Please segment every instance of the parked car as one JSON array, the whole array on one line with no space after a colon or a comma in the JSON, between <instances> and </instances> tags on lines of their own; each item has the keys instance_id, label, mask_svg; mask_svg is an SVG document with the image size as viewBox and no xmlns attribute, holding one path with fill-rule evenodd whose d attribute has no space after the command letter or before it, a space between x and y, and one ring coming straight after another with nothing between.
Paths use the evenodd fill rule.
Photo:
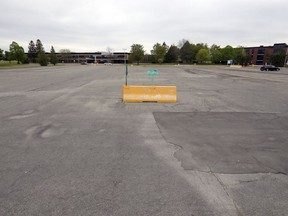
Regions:
<instances>
[{"instance_id":1,"label":"parked car","mask_svg":"<svg viewBox=\"0 0 288 216\"><path fill-rule=\"evenodd\" d=\"M263 65L260 69L261 71L265 71L263 70L268 71L278 71L281 69L273 65Z\"/></svg>"},{"instance_id":2,"label":"parked car","mask_svg":"<svg viewBox=\"0 0 288 216\"><path fill-rule=\"evenodd\" d=\"M104 65L112 65L112 63L106 62L105 61Z\"/></svg>"}]
</instances>

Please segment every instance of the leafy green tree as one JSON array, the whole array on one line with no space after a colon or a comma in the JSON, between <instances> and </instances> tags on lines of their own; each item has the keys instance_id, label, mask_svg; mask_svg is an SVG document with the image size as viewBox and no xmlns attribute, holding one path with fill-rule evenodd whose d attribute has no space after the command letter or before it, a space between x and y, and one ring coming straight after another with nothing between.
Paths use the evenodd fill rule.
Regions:
<instances>
[{"instance_id":1,"label":"leafy green tree","mask_svg":"<svg viewBox=\"0 0 288 216\"><path fill-rule=\"evenodd\" d=\"M220 50L221 48L219 45L215 44L213 44L212 46L211 44L210 51L216 50Z\"/></svg>"},{"instance_id":2,"label":"leafy green tree","mask_svg":"<svg viewBox=\"0 0 288 216\"><path fill-rule=\"evenodd\" d=\"M228 45L227 46L221 49L222 57L222 61L225 62L225 61L227 62L229 60L233 60L234 58L234 50L232 46Z\"/></svg>"},{"instance_id":3,"label":"leafy green tree","mask_svg":"<svg viewBox=\"0 0 288 216\"><path fill-rule=\"evenodd\" d=\"M36 61L37 55L37 51L35 43L34 44L33 40L31 40L28 47L28 56L29 62L35 63Z\"/></svg>"},{"instance_id":4,"label":"leafy green tree","mask_svg":"<svg viewBox=\"0 0 288 216\"><path fill-rule=\"evenodd\" d=\"M25 57L22 62L22 64L29 64L29 60L26 54Z\"/></svg>"},{"instance_id":5,"label":"leafy green tree","mask_svg":"<svg viewBox=\"0 0 288 216\"><path fill-rule=\"evenodd\" d=\"M19 46L14 40L10 45L9 49L10 51L10 60L16 60L17 62L18 65L19 63L24 61L26 57L23 47Z\"/></svg>"},{"instance_id":6,"label":"leafy green tree","mask_svg":"<svg viewBox=\"0 0 288 216\"><path fill-rule=\"evenodd\" d=\"M177 63L178 61L179 54L179 50L177 46L173 45L171 45L166 54L164 60L165 63Z\"/></svg>"},{"instance_id":7,"label":"leafy green tree","mask_svg":"<svg viewBox=\"0 0 288 216\"><path fill-rule=\"evenodd\" d=\"M9 51L5 51L4 58L5 61L9 61L10 64L11 62L10 52Z\"/></svg>"},{"instance_id":8,"label":"leafy green tree","mask_svg":"<svg viewBox=\"0 0 288 216\"><path fill-rule=\"evenodd\" d=\"M143 59L145 51L144 52L144 48L143 45L139 44L134 44L131 46L130 55L129 57L131 61L136 61L137 63L138 65L142 59Z\"/></svg>"},{"instance_id":9,"label":"leafy green tree","mask_svg":"<svg viewBox=\"0 0 288 216\"><path fill-rule=\"evenodd\" d=\"M169 47L164 41L162 45L164 48L165 46L166 52L167 52L169 48Z\"/></svg>"},{"instance_id":10,"label":"leafy green tree","mask_svg":"<svg viewBox=\"0 0 288 216\"><path fill-rule=\"evenodd\" d=\"M3 60L4 58L4 52L3 54L4 50L0 49L0 60Z\"/></svg>"},{"instance_id":11,"label":"leafy green tree","mask_svg":"<svg viewBox=\"0 0 288 216\"><path fill-rule=\"evenodd\" d=\"M221 49L220 46L219 46L215 44L213 44L210 48L211 57L211 61L216 64L219 63L221 63L222 57Z\"/></svg>"},{"instance_id":12,"label":"leafy green tree","mask_svg":"<svg viewBox=\"0 0 288 216\"><path fill-rule=\"evenodd\" d=\"M58 60L56 53L53 46L52 45L51 49L49 57L50 57L50 62L55 66L57 64Z\"/></svg>"},{"instance_id":13,"label":"leafy green tree","mask_svg":"<svg viewBox=\"0 0 288 216\"><path fill-rule=\"evenodd\" d=\"M47 56L44 51L40 51L38 54L37 59L36 59L38 63L42 66L47 66L48 64L48 60L49 60Z\"/></svg>"},{"instance_id":14,"label":"leafy green tree","mask_svg":"<svg viewBox=\"0 0 288 216\"><path fill-rule=\"evenodd\" d=\"M250 54L249 56L246 52L245 53L244 47L238 46L240 47L234 48L234 63L237 64L241 64L241 65L245 64L245 65L249 63L251 60Z\"/></svg>"},{"instance_id":15,"label":"leafy green tree","mask_svg":"<svg viewBox=\"0 0 288 216\"><path fill-rule=\"evenodd\" d=\"M236 47L238 48L234 48L234 59L233 59L235 64L242 64L244 60L244 49L241 47Z\"/></svg>"},{"instance_id":16,"label":"leafy green tree","mask_svg":"<svg viewBox=\"0 0 288 216\"><path fill-rule=\"evenodd\" d=\"M203 63L210 60L209 51L207 48L203 48L199 50L196 55L196 59L198 63Z\"/></svg>"},{"instance_id":17,"label":"leafy green tree","mask_svg":"<svg viewBox=\"0 0 288 216\"><path fill-rule=\"evenodd\" d=\"M199 43L195 45L192 45L192 46L194 53L196 59L196 55L199 51L199 50L203 49L207 49L208 50L209 49L207 44L203 43Z\"/></svg>"},{"instance_id":18,"label":"leafy green tree","mask_svg":"<svg viewBox=\"0 0 288 216\"><path fill-rule=\"evenodd\" d=\"M219 50L217 50L211 51L211 61L216 64L219 63L221 63L222 59L222 53L220 48Z\"/></svg>"},{"instance_id":19,"label":"leafy green tree","mask_svg":"<svg viewBox=\"0 0 288 216\"><path fill-rule=\"evenodd\" d=\"M186 41L182 47L181 46L180 52L180 56L181 60L185 63L192 63L193 60L195 56L194 50L194 46L192 43L191 45L189 41Z\"/></svg>"},{"instance_id":20,"label":"leafy green tree","mask_svg":"<svg viewBox=\"0 0 288 216\"><path fill-rule=\"evenodd\" d=\"M272 55L268 57L268 59L269 63L270 63L278 67L282 67L284 64L286 56L286 54L284 50L281 50L280 52L272 54Z\"/></svg>"},{"instance_id":21,"label":"leafy green tree","mask_svg":"<svg viewBox=\"0 0 288 216\"><path fill-rule=\"evenodd\" d=\"M162 44L164 45L162 45L158 43L157 43L153 46L153 50L151 50L151 53L154 57L155 61L161 64L162 63L163 63L165 55L167 51L167 47L165 43Z\"/></svg>"}]
</instances>

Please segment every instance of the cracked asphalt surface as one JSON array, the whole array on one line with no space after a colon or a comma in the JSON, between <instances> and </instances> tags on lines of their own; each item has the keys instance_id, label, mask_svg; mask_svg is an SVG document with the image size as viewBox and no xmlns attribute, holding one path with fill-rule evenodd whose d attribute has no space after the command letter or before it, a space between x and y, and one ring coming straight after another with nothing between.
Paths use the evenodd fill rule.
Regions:
<instances>
[{"instance_id":1,"label":"cracked asphalt surface","mask_svg":"<svg viewBox=\"0 0 288 216\"><path fill-rule=\"evenodd\" d=\"M181 216L212 215L260 215L286 215L288 211L288 85L288 69L283 69L279 72L260 72L258 68L231 68L223 66L130 66L128 80L129 85L150 85L151 81L147 74L148 69L158 69L160 75L155 78L156 85L176 85L178 101L174 104L140 103L122 104L121 99L121 89L125 79L125 70L123 65L104 66L100 65L67 65L65 66L0 70L0 215L142 215L177 215Z\"/></svg>"},{"instance_id":2,"label":"cracked asphalt surface","mask_svg":"<svg viewBox=\"0 0 288 216\"><path fill-rule=\"evenodd\" d=\"M266 113L253 113L225 112L221 113L217 112L195 112L191 113L163 112L155 112L154 116L165 139L169 142L181 147L181 149L175 153L175 157L182 162L182 167L186 170L196 170L217 173L237 174L254 173L281 173L287 176L288 170L288 157L287 153L288 127L288 116L281 117L276 114ZM171 122L177 122L177 124L168 124Z\"/></svg>"}]
</instances>

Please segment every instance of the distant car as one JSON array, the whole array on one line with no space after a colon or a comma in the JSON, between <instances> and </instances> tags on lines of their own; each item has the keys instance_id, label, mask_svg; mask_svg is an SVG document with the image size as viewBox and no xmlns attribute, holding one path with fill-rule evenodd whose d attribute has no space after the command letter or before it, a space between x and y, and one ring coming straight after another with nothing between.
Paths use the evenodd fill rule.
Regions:
<instances>
[{"instance_id":1,"label":"distant car","mask_svg":"<svg viewBox=\"0 0 288 216\"><path fill-rule=\"evenodd\" d=\"M264 65L259 69L262 71L278 71L281 69L273 65Z\"/></svg>"},{"instance_id":2,"label":"distant car","mask_svg":"<svg viewBox=\"0 0 288 216\"><path fill-rule=\"evenodd\" d=\"M105 65L112 65L112 63L110 63L106 62L106 63L103 64Z\"/></svg>"}]
</instances>

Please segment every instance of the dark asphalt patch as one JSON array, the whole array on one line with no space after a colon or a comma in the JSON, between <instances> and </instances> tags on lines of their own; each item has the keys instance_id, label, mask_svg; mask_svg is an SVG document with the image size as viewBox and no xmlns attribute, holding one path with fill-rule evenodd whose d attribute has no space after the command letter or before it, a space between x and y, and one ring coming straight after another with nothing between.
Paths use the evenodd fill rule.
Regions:
<instances>
[{"instance_id":1,"label":"dark asphalt patch","mask_svg":"<svg viewBox=\"0 0 288 216\"><path fill-rule=\"evenodd\" d=\"M180 150L175 153L175 157L180 160L184 169L189 170L195 170L207 172L238 174L251 173L279 173L288 174L288 117L281 117L275 114L267 113L229 113L225 112L221 113L202 112L186 113L155 112L154 116L161 133L168 142L180 147Z\"/></svg>"}]
</instances>

